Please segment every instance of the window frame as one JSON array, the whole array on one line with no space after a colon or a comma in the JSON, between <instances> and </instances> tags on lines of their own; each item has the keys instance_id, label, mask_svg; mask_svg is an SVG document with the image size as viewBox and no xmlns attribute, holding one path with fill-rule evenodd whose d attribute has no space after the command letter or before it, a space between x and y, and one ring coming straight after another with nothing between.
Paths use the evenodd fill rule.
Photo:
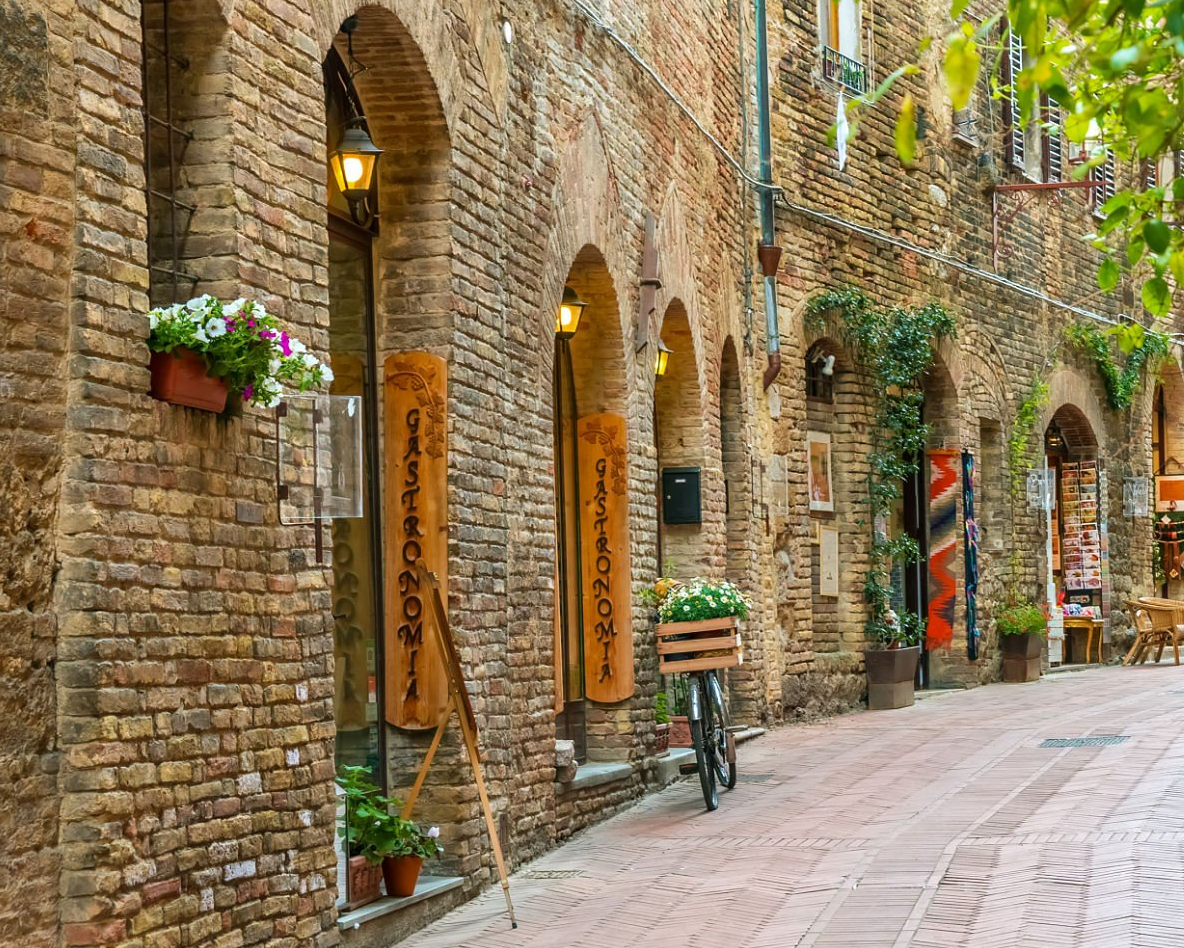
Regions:
<instances>
[{"instance_id":1,"label":"window frame","mask_svg":"<svg viewBox=\"0 0 1184 948\"><path fill-rule=\"evenodd\" d=\"M869 67L865 57L862 0L817 0L817 10L820 60L824 79L836 83L857 94L864 94L869 88ZM854 12L853 25L854 49L844 51L842 40L844 23L842 13L844 3L849 3Z\"/></svg>"},{"instance_id":2,"label":"window frame","mask_svg":"<svg viewBox=\"0 0 1184 948\"><path fill-rule=\"evenodd\" d=\"M183 162L185 148L194 138L193 132L177 124L174 90L174 70L187 71L190 65L187 59L173 53L172 30L168 0L146 0L141 4L142 86L141 92L144 133L144 153L146 237L149 300L152 305L180 302L192 295L199 278L182 268L184 240L197 207L179 199L179 169ZM153 131L162 131L166 137L165 156L168 171L164 191L155 187L157 166ZM160 202L166 206L169 254L159 254L155 234ZM156 45L150 38L149 11L159 8L161 45ZM163 82L158 84L152 80L152 69L163 61ZM186 215L183 227L178 221L182 213ZM189 284L185 291L181 290L182 282Z\"/></svg>"}]
</instances>

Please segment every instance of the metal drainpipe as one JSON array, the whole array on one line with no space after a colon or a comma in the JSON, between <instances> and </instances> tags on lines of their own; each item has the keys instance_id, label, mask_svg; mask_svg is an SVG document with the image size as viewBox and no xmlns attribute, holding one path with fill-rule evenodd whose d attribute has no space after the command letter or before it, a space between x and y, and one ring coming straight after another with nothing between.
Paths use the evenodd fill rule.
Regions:
<instances>
[{"instance_id":1,"label":"metal drainpipe","mask_svg":"<svg viewBox=\"0 0 1184 948\"><path fill-rule=\"evenodd\" d=\"M754 0L755 8L758 142L759 154L759 178L767 187L760 189L761 245L759 254L764 280L768 365L763 377L764 389L768 389L780 373L781 361L775 278L781 250L776 247L774 208L774 193L772 189L770 104L766 14L766 0Z\"/></svg>"}]
</instances>

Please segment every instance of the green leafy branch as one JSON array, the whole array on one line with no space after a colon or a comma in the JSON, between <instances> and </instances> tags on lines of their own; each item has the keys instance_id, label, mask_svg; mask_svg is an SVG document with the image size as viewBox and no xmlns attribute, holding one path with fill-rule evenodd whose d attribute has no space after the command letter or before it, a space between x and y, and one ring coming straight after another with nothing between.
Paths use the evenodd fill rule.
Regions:
<instances>
[{"instance_id":1,"label":"green leafy branch","mask_svg":"<svg viewBox=\"0 0 1184 948\"><path fill-rule=\"evenodd\" d=\"M1033 381L1030 391L1018 408L1008 440L1008 459L1010 495L1014 504L1024 494L1027 469L1033 461L1035 444L1033 436L1041 408L1048 402L1050 390L1046 381L1037 376Z\"/></svg>"},{"instance_id":2,"label":"green leafy branch","mask_svg":"<svg viewBox=\"0 0 1184 948\"><path fill-rule=\"evenodd\" d=\"M1112 327L1103 331L1089 324L1074 324L1066 329L1066 339L1093 361L1104 383L1110 408L1120 411L1130 410L1134 396L1142 382L1145 368L1157 369L1160 362L1168 355L1170 342L1169 337L1163 333L1134 324ZM1121 367L1116 363L1113 350L1115 343L1127 355Z\"/></svg>"}]
</instances>

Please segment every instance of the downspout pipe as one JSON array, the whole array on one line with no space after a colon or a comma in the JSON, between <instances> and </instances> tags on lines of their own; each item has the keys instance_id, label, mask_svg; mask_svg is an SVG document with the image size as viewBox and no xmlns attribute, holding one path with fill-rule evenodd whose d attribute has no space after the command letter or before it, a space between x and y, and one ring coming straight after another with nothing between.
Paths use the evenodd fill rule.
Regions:
<instances>
[{"instance_id":1,"label":"downspout pipe","mask_svg":"<svg viewBox=\"0 0 1184 948\"><path fill-rule=\"evenodd\" d=\"M758 146L759 160L761 239L758 255L764 279L764 291L767 328L767 350L768 364L763 377L764 390L768 390L781 371L779 327L776 294L776 277L781 251L776 245L774 209L775 191L772 180L771 132L766 0L754 0L755 16Z\"/></svg>"}]
</instances>

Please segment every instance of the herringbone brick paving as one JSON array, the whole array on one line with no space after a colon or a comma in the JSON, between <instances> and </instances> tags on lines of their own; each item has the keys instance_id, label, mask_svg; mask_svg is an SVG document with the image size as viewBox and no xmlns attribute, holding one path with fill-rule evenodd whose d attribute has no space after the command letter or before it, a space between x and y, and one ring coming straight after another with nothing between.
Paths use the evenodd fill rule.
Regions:
<instances>
[{"instance_id":1,"label":"herringbone brick paving","mask_svg":"<svg viewBox=\"0 0 1184 948\"><path fill-rule=\"evenodd\" d=\"M721 796L720 810L706 814L695 777L656 794L536 862L510 880L520 928L511 931L498 886L404 943L410 948L684 948L1184 948L1184 668L1145 665L1050 676L1030 685L1000 685L934 697L906 710L852 715L811 726L782 728L740 748L740 772L754 776ZM1041 749L1043 739L1129 734L1123 745ZM544 871L577 873L559 878L529 878Z\"/></svg>"}]
</instances>

